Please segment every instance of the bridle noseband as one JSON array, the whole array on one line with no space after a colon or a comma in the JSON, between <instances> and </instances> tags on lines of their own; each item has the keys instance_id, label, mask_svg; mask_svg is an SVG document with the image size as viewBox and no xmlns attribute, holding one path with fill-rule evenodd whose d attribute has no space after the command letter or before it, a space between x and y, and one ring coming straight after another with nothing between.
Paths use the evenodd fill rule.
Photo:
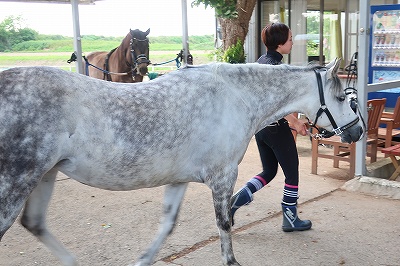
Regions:
<instances>
[{"instance_id":1,"label":"bridle noseband","mask_svg":"<svg viewBox=\"0 0 400 266\"><path fill-rule=\"evenodd\" d=\"M319 68L315 68L314 71L316 75L318 87L320 102L320 107L318 111L317 110L316 118L313 123L309 121L309 125L314 128L318 129L318 134L313 135L315 136L313 137L318 139L331 137L334 135L340 135L344 132L343 131L353 126L359 122L359 117L358 117L349 123L341 127L338 127L334 119L325 102L323 89L321 76L320 72L321 70L325 70L326 71L327 69L323 67ZM316 127L316 126L318 119L322 114L322 112L326 114L333 128L333 132L323 129Z\"/></svg>"}]
</instances>

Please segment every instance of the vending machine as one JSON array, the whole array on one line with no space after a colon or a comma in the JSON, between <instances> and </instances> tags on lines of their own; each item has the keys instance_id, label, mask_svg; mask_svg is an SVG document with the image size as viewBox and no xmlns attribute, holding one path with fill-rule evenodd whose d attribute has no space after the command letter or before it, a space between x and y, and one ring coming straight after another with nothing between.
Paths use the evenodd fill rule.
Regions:
<instances>
[{"instance_id":1,"label":"vending machine","mask_svg":"<svg viewBox=\"0 0 400 266\"><path fill-rule=\"evenodd\" d=\"M371 20L370 49L369 76L368 74L370 84L388 81L400 80L400 5L381 5L377 6L371 6ZM386 90L368 93L368 99L377 98L386 98L387 100L386 106L393 108L400 93L400 87Z\"/></svg>"}]
</instances>

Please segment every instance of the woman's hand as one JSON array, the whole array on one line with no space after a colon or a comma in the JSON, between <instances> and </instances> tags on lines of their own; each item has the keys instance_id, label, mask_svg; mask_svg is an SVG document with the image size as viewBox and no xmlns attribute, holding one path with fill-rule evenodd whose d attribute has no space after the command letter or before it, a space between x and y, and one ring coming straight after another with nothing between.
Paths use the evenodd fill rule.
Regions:
<instances>
[{"instance_id":1,"label":"woman's hand","mask_svg":"<svg viewBox=\"0 0 400 266\"><path fill-rule=\"evenodd\" d=\"M297 133L303 136L305 136L308 134L307 127L308 121L305 119L298 119L295 115L291 114L285 117L285 119L289 122L289 126L293 129L297 131Z\"/></svg>"}]
</instances>

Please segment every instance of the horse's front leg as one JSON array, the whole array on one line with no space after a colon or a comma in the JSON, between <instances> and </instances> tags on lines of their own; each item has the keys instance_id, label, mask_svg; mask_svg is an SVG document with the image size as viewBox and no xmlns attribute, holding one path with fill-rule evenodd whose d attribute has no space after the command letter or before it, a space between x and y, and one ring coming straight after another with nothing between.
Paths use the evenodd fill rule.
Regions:
<instances>
[{"instance_id":1,"label":"horse's front leg","mask_svg":"<svg viewBox=\"0 0 400 266\"><path fill-rule=\"evenodd\" d=\"M182 184L167 185L165 189L163 208L164 215L161 221L158 233L148 250L144 253L136 264L133 265L137 266L146 266L151 265L165 240L168 235L171 234L174 227L182 201L188 185L187 183L180 183Z\"/></svg>"},{"instance_id":2,"label":"horse's front leg","mask_svg":"<svg viewBox=\"0 0 400 266\"><path fill-rule=\"evenodd\" d=\"M21 219L21 224L34 235L66 266L73 266L78 265L75 258L48 230L46 224L46 214L48 206L53 190L56 177L58 170L52 169L45 174L38 185L33 191L27 201Z\"/></svg>"},{"instance_id":3,"label":"horse's front leg","mask_svg":"<svg viewBox=\"0 0 400 266\"><path fill-rule=\"evenodd\" d=\"M234 256L232 244L231 228L230 205L230 200L233 193L233 189L237 178L238 169L237 168L228 170L220 175L214 176L213 177L210 182L209 185L212 191L214 205L216 217L216 221L220 236L222 257L224 265L233 266L241 266L236 260Z\"/></svg>"}]
</instances>

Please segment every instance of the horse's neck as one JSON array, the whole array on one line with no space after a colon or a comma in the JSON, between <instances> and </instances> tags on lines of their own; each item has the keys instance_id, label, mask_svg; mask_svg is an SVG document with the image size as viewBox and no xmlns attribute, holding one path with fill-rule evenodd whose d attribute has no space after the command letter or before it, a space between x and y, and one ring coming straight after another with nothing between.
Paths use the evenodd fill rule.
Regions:
<instances>
[{"instance_id":1,"label":"horse's neck","mask_svg":"<svg viewBox=\"0 0 400 266\"><path fill-rule=\"evenodd\" d=\"M247 78L244 77L243 72L240 71L232 76L227 78L235 80L234 75L238 79L243 79L242 89L237 87L241 94L242 99L258 119L258 123L261 127L269 124L293 112L302 112L306 111L307 102L309 98L308 95L315 86L311 83L316 79L313 79L314 74L310 72L304 72L292 71L288 69L263 69L255 68L255 71L247 71L252 74ZM319 91L313 91L314 96Z\"/></svg>"},{"instance_id":2,"label":"horse's neck","mask_svg":"<svg viewBox=\"0 0 400 266\"><path fill-rule=\"evenodd\" d=\"M130 55L126 53L130 53L130 47L129 40L124 39L120 46L110 55L109 63L111 71L123 73L123 72L127 72L131 70L130 66L125 62L127 62L127 56L129 56ZM131 62L128 61L130 64Z\"/></svg>"}]
</instances>

